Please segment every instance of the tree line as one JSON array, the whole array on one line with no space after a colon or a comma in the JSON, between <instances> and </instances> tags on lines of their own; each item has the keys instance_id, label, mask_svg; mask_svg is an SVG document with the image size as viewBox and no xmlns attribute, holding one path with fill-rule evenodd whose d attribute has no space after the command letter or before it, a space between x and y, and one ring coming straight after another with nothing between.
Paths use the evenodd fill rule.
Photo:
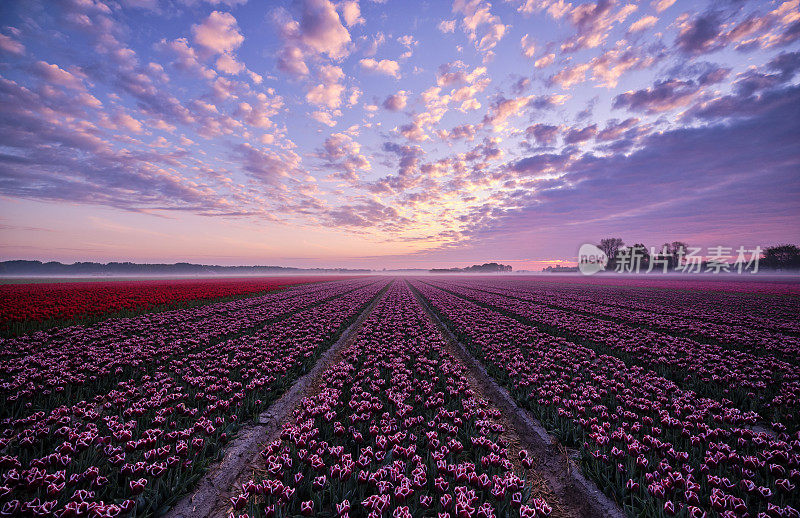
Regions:
<instances>
[{"instance_id":1,"label":"tree line","mask_svg":"<svg viewBox=\"0 0 800 518\"><path fill-rule=\"evenodd\" d=\"M742 267L741 262L746 262L749 269L784 271L800 270L800 247L793 244L784 244L766 247L762 250L758 246L752 249L719 247L713 247L703 250L697 247L690 247L687 243L680 241L665 243L659 248L649 248L640 242L626 247L621 237L603 238L597 246L608 258L606 271L630 271L635 267L640 271L685 271L688 265L700 271L729 271L733 267Z\"/></svg>"}]
</instances>

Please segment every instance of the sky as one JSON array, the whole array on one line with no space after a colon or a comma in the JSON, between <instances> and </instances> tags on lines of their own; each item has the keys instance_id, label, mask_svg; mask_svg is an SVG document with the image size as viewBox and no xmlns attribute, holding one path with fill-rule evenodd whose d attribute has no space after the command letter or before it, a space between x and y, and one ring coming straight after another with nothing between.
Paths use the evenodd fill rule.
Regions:
<instances>
[{"instance_id":1,"label":"sky","mask_svg":"<svg viewBox=\"0 0 800 518\"><path fill-rule=\"evenodd\" d=\"M753 247L800 241L800 0L642 1L466 0L417 2L409 0L302 0L271 2L251 0L6 0L0 4L0 259L78 260L351 267L451 267L499 260L519 270L574 262L579 246L612 236L653 247L677 239L699 247Z\"/></svg>"}]
</instances>

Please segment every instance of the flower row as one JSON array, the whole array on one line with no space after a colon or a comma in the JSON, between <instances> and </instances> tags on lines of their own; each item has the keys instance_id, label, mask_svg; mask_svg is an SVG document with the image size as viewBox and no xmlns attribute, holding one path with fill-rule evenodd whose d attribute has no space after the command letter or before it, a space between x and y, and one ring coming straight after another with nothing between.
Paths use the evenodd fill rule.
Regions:
<instances>
[{"instance_id":1,"label":"flower row","mask_svg":"<svg viewBox=\"0 0 800 518\"><path fill-rule=\"evenodd\" d=\"M153 516L161 513L190 489L244 421L260 414L315 362L317 358L387 286L386 280L375 280L355 286L347 282L345 291L334 298L327 297L261 327L199 347L193 342L163 343L161 355L157 344L137 375L122 376L108 388L49 409L4 419L0 448L0 515L71 516ZM266 307L254 306L254 311L266 311Z\"/></svg>"},{"instance_id":2,"label":"flower row","mask_svg":"<svg viewBox=\"0 0 800 518\"><path fill-rule=\"evenodd\" d=\"M394 284L361 329L355 342L343 352L343 359L328 369L318 393L303 401L279 437L262 451L264 475L247 482L230 502L236 514L261 517L306 515L392 517L429 516L449 517L546 516L552 511L549 504L533 492L524 475L533 462L524 451L513 451L505 439L499 411L477 396L466 379L463 366L452 356L439 333L403 281Z\"/></svg>"},{"instance_id":3,"label":"flower row","mask_svg":"<svg viewBox=\"0 0 800 518\"><path fill-rule=\"evenodd\" d=\"M304 276L213 279L179 279L79 282L0 284L0 329L14 322L61 320L126 311L140 310L160 306L198 300L213 299L271 291L279 288L298 284L330 280L332 278Z\"/></svg>"},{"instance_id":4,"label":"flower row","mask_svg":"<svg viewBox=\"0 0 800 518\"><path fill-rule=\"evenodd\" d=\"M764 419L783 422L793 432L800 428L800 415L796 412L800 404L800 373L797 366L764 353L760 354L730 349L720 345L700 342L687 338L668 335L620 321L603 319L590 314L556 308L503 294L472 289L469 282L451 283L438 283L437 285L457 295L490 307L535 326L540 330L592 348L599 353L616 356L630 365L640 365L672 380L684 387L716 399L731 399L740 410L756 410Z\"/></svg>"},{"instance_id":5,"label":"flower row","mask_svg":"<svg viewBox=\"0 0 800 518\"><path fill-rule=\"evenodd\" d=\"M499 382L505 385L520 405L531 410L538 419L566 443L578 448L584 472L634 516L669 516L679 513L689 516L755 516L761 512L774 516L797 516L798 486L800 482L800 433L788 433L783 425L775 422L772 430L760 428L757 414L741 411L728 401L702 397L642 367L627 365L618 359L561 337L557 337L426 283L414 281L414 285L447 324Z\"/></svg>"}]
</instances>

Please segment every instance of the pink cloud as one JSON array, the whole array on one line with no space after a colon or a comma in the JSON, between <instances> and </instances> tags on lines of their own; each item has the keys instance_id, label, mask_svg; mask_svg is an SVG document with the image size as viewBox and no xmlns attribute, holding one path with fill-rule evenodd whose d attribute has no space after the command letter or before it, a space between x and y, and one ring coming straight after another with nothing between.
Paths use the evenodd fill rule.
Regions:
<instances>
[{"instance_id":1,"label":"pink cloud","mask_svg":"<svg viewBox=\"0 0 800 518\"><path fill-rule=\"evenodd\" d=\"M244 42L244 36L240 33L236 19L229 13L217 11L213 11L201 24L192 25L192 30L194 37L194 42L213 54L219 54L232 51L238 48Z\"/></svg>"}]
</instances>

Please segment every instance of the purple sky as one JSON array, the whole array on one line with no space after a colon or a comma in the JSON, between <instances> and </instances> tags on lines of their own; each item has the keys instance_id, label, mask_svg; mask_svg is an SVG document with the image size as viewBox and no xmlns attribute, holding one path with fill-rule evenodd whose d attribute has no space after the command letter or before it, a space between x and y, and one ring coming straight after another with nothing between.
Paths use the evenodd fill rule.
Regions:
<instances>
[{"instance_id":1,"label":"purple sky","mask_svg":"<svg viewBox=\"0 0 800 518\"><path fill-rule=\"evenodd\" d=\"M279 264L305 266L398 267L454 266L497 260L523 270L575 258L579 245L613 235L652 246L679 239L696 246L750 247L800 241L800 0L683 2L673 0L573 2L545 0L361 1L151 0L10 0L0 3L0 255L1 259L179 261L225 264Z\"/></svg>"}]
</instances>

